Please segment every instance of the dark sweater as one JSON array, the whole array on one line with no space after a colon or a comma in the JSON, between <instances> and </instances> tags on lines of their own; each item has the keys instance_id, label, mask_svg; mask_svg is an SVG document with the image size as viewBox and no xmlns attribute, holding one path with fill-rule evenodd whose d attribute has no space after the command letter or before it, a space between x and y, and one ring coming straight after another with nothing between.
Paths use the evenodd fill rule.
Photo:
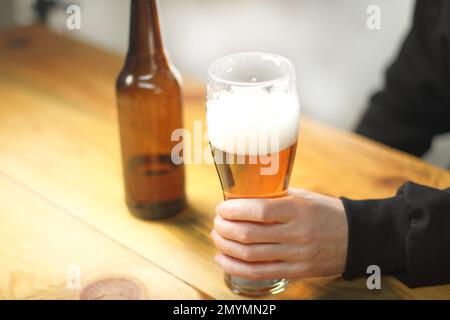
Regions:
<instances>
[{"instance_id":1,"label":"dark sweater","mask_svg":"<svg viewBox=\"0 0 450 320\"><path fill-rule=\"evenodd\" d=\"M435 135L450 131L450 0L419 0L416 5L412 29L407 37L397 58L387 71L385 88L373 96L369 107L357 128L358 133L398 149L420 156L428 150ZM366 268L373 264L378 265L384 274L398 274L401 280L411 287L444 283L450 283L450 189L440 190L416 184L410 182L401 187L395 196L388 199L357 201L343 198L349 225L349 245L346 269L343 276L349 278L366 274Z\"/></svg>"}]
</instances>

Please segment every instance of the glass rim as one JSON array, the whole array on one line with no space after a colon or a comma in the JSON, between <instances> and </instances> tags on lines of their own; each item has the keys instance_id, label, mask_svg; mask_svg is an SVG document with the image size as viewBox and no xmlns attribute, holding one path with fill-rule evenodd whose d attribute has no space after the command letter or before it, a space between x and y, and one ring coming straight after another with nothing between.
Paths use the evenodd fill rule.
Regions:
<instances>
[{"instance_id":1,"label":"glass rim","mask_svg":"<svg viewBox=\"0 0 450 320\"><path fill-rule=\"evenodd\" d=\"M214 60L210 65L208 69L208 77L217 82L231 85L240 86L260 86L269 85L277 82L286 80L290 77L295 78L295 68L293 63L287 58L278 54L263 52L253 51L248 52L243 52L235 53L223 56ZM283 75L270 80L259 81L255 82L243 81L227 80L220 77L214 74L212 70L218 63L225 59L243 55L265 55L273 57L279 59L287 64L290 71Z\"/></svg>"}]
</instances>

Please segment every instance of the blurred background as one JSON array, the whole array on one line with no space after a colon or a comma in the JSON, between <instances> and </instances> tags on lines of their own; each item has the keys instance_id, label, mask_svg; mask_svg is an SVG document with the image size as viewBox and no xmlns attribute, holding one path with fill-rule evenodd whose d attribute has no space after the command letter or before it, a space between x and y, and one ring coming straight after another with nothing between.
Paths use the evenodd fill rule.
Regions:
<instances>
[{"instance_id":1,"label":"blurred background","mask_svg":"<svg viewBox=\"0 0 450 320\"><path fill-rule=\"evenodd\" d=\"M208 66L214 59L227 54L243 51L266 51L286 56L295 63L298 77L298 85L303 112L311 117L343 129L352 130L367 105L370 95L382 86L385 69L395 57L410 26L414 4L414 0L343 0L337 1L291 0L160 0L160 17L167 47L172 60L182 73L201 80L205 79ZM48 11L47 24L52 29L124 56L128 43L129 15L130 0L61 0L58 7ZM0 0L0 30L31 24L36 21L36 7L33 0ZM435 139L432 150L425 156L425 160L442 167L449 165L450 135L444 135ZM70 3L81 6L81 30L67 30L65 23L67 16L65 9ZM365 24L368 17L366 10L369 5L378 5L381 10L381 30L369 30Z\"/></svg>"}]
</instances>

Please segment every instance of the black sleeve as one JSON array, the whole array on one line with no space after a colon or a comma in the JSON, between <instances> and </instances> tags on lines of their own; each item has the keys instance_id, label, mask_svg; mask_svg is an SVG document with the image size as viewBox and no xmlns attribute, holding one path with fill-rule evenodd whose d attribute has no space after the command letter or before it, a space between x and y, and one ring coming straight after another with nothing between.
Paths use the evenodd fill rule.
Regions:
<instances>
[{"instance_id":1,"label":"black sleeve","mask_svg":"<svg viewBox=\"0 0 450 320\"><path fill-rule=\"evenodd\" d=\"M433 137L438 134L450 131L450 1L439 0L431 1L418 0L416 4L412 28L405 41L397 58L387 71L384 89L372 97L368 108L356 129L358 133L393 147L419 156L423 155L429 148Z\"/></svg>"},{"instance_id":2,"label":"black sleeve","mask_svg":"<svg viewBox=\"0 0 450 320\"><path fill-rule=\"evenodd\" d=\"M366 270L369 265L378 265L383 274L397 274L402 281L411 287L439 284L450 283L450 189L440 190L409 182L399 189L395 197L377 200L353 200L342 198L346 212L349 228L347 263L343 278L350 278L358 276L367 276Z\"/></svg>"}]
</instances>

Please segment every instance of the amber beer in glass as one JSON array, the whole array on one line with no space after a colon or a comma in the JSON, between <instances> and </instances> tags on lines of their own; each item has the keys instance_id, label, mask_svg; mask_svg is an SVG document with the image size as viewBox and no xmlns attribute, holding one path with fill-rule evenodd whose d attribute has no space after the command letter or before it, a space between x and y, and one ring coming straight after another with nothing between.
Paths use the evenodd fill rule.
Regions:
<instances>
[{"instance_id":1,"label":"amber beer in glass","mask_svg":"<svg viewBox=\"0 0 450 320\"><path fill-rule=\"evenodd\" d=\"M182 100L178 73L170 63L165 52L159 25L157 4L155 0L131 0L131 13L129 46L125 64L118 77L116 85L118 113L126 200L129 209L135 216L145 219L155 219L169 216L181 211L185 204L184 173L183 165L175 165L171 159L171 151L175 142L171 141L171 134L173 130L182 127Z\"/></svg>"},{"instance_id":2,"label":"amber beer in glass","mask_svg":"<svg viewBox=\"0 0 450 320\"><path fill-rule=\"evenodd\" d=\"M241 53L224 57L213 62L208 73L206 112L209 140L225 199L242 198L272 198L286 196L290 175L296 152L300 111L297 95L294 67L290 61L278 55L262 53ZM274 279L255 281L226 274L225 281L234 293L252 296L275 294L283 291L287 285L288 279Z\"/></svg>"}]
</instances>

